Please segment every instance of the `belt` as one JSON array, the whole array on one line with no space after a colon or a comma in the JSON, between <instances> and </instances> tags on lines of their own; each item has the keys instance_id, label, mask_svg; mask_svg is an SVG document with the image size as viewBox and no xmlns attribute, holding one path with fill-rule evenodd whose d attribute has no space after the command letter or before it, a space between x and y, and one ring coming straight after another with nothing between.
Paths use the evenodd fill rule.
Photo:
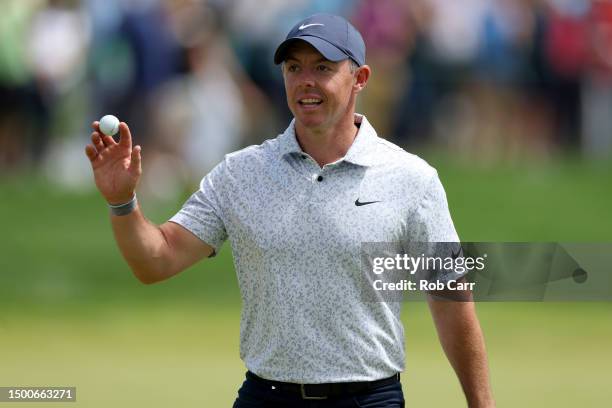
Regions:
<instances>
[{"instance_id":1,"label":"belt","mask_svg":"<svg viewBox=\"0 0 612 408\"><path fill-rule=\"evenodd\" d=\"M398 373L390 377L379 380L367 382L345 382L333 383L311 384L304 384L292 383L269 380L260 377L248 370L246 376L250 379L265 384L273 389L277 389L284 392L298 394L303 399L326 399L330 397L346 396L359 393L399 382L400 380L400 374Z\"/></svg>"}]
</instances>

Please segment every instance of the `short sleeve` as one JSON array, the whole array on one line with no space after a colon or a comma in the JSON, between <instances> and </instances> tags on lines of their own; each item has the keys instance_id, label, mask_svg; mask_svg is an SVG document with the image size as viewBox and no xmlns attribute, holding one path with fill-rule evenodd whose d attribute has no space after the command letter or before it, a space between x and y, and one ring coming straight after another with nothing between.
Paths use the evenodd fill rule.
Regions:
<instances>
[{"instance_id":1,"label":"short sleeve","mask_svg":"<svg viewBox=\"0 0 612 408\"><path fill-rule=\"evenodd\" d=\"M419 234L418 241L425 242L458 242L459 239L452 220L449 210L445 191L436 172L434 172L426 187L417 211L418 215L417 220L419 224Z\"/></svg>"},{"instance_id":2,"label":"short sleeve","mask_svg":"<svg viewBox=\"0 0 612 408\"><path fill-rule=\"evenodd\" d=\"M428 270L429 280L447 281L451 279L457 279L466 273L465 269L455 267L457 258L463 257L458 235L455 229L449 210L445 191L435 170L434 173L426 184L413 221L416 225L416 233L408 247L413 256L423 253L430 257L443 261L444 267L434 267ZM445 263L450 259L454 261L450 264Z\"/></svg>"},{"instance_id":3,"label":"short sleeve","mask_svg":"<svg viewBox=\"0 0 612 408\"><path fill-rule=\"evenodd\" d=\"M169 221L181 225L204 242L212 247L216 254L223 243L227 238L227 234L223 218L223 210L224 206L222 200L223 195L221 190L225 184L224 180L225 166L221 163L202 179L199 190L194 193L185 203L178 213L173 216Z\"/></svg>"}]
</instances>

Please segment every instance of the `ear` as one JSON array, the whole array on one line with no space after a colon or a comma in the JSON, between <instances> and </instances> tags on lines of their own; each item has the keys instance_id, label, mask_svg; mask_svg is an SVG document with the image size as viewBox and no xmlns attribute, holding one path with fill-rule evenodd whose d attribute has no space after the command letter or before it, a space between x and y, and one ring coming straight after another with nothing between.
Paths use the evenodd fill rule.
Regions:
<instances>
[{"instance_id":1,"label":"ear","mask_svg":"<svg viewBox=\"0 0 612 408\"><path fill-rule=\"evenodd\" d=\"M358 68L355 74L355 81L353 86L353 90L357 93L364 89L371 74L371 68L367 65L363 65Z\"/></svg>"}]
</instances>

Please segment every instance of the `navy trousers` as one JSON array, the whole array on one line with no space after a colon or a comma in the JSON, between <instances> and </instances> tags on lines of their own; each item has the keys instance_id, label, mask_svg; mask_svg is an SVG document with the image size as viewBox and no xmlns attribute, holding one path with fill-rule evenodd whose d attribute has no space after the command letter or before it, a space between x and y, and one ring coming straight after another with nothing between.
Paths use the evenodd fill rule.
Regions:
<instances>
[{"instance_id":1,"label":"navy trousers","mask_svg":"<svg viewBox=\"0 0 612 408\"><path fill-rule=\"evenodd\" d=\"M234 403L232 408L405 408L402 388L399 382L371 390L365 393L343 397L337 397L320 400L314 400L302 399L299 394L283 392L259 381L254 380L247 377L238 392L238 397Z\"/></svg>"}]
</instances>

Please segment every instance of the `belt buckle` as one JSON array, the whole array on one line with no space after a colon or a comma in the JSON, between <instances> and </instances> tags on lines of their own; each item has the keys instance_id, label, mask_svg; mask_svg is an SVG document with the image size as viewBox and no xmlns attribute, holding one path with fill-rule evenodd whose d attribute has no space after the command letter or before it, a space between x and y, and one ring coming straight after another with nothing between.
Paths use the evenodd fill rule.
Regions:
<instances>
[{"instance_id":1,"label":"belt buckle","mask_svg":"<svg viewBox=\"0 0 612 408\"><path fill-rule=\"evenodd\" d=\"M305 388L304 389L305 384L300 384L300 388L301 394L302 399L309 400L323 400L328 398L328 396L310 396L306 395Z\"/></svg>"}]
</instances>

